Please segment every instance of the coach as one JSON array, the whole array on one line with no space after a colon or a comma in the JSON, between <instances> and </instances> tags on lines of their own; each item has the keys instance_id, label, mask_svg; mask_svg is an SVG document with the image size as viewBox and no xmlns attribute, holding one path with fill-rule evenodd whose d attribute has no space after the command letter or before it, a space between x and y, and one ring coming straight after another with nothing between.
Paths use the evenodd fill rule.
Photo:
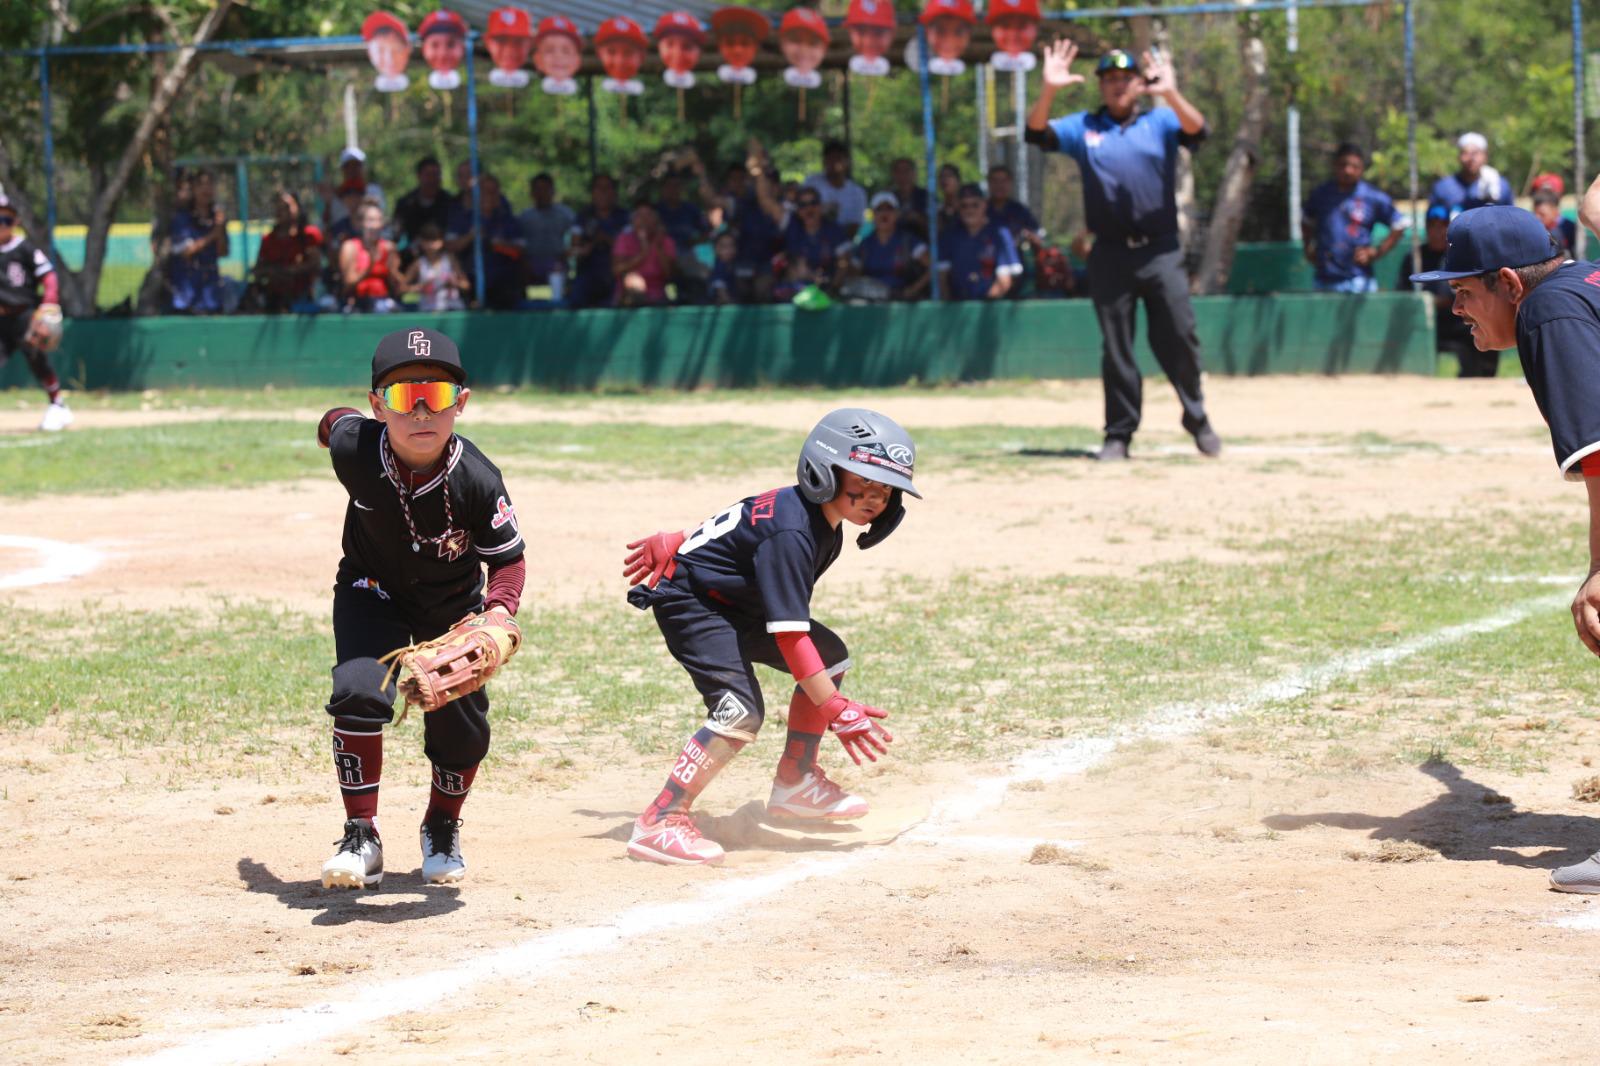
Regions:
<instances>
[{"instance_id":1,"label":"coach","mask_svg":"<svg viewBox=\"0 0 1600 1066\"><path fill-rule=\"evenodd\" d=\"M1207 134L1204 115L1178 91L1170 63L1157 52L1145 53L1142 75L1127 52L1113 50L1095 66L1102 106L1095 112L1080 111L1051 121L1055 93L1086 78L1069 70L1079 50L1070 40L1059 40L1045 49L1041 93L1028 114L1026 142L1066 153L1078 163L1082 175L1086 217L1095 240L1088 262L1090 288L1103 338L1102 374L1105 392L1105 442L1095 457L1103 461L1124 459L1141 417L1142 380L1134 359L1136 300L1144 300L1155 357L1175 388L1183 408L1182 423L1205 456L1220 455L1221 441L1208 422L1202 395L1199 342L1179 243L1175 183L1178 148L1199 146ZM1157 95L1168 105L1140 113L1136 106L1141 94Z\"/></svg>"},{"instance_id":2,"label":"coach","mask_svg":"<svg viewBox=\"0 0 1600 1066\"><path fill-rule=\"evenodd\" d=\"M1454 293L1453 313L1469 324L1476 348L1488 352L1516 345L1527 381L1551 434L1556 459L1566 479L1585 482L1589 507L1590 572L1573 601L1572 612L1578 636L1589 650L1600 656L1600 474L1600 271L1596 264L1567 260L1542 222L1533 213L1511 206L1487 206L1462 212L1449 226L1447 251L1440 269L1411 276L1414 282L1448 281ZM1551 887L1563 892L1600 893L1600 854L1551 872Z\"/></svg>"}]
</instances>

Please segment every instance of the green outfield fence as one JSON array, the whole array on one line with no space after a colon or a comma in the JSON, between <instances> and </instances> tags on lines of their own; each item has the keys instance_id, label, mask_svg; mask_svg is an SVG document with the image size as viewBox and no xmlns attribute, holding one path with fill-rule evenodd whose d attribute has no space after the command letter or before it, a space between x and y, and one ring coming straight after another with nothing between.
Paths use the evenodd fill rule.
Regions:
<instances>
[{"instance_id":1,"label":"green outfield fence","mask_svg":"<svg viewBox=\"0 0 1600 1066\"><path fill-rule=\"evenodd\" d=\"M974 380L1099 377L1100 336L1092 304L1086 300L833 307L819 312L785 306L437 314L111 318L70 321L53 363L72 388L94 389L363 385L377 339L392 330L415 324L437 328L458 340L474 384L542 387L557 390L735 387L770 385L877 386ZM1435 373L1432 307L1425 295L1383 292L1374 295L1292 294L1194 299L1208 371L1225 374L1308 373ZM0 370L0 387L31 385L26 365L18 358ZM1140 361L1148 371L1156 370L1140 323Z\"/></svg>"}]
</instances>

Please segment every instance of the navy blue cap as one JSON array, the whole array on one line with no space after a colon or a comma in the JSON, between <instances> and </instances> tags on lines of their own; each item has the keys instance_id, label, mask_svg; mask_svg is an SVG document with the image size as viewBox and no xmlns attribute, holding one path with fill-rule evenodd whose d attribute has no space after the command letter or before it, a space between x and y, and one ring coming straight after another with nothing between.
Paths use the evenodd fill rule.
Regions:
<instances>
[{"instance_id":1,"label":"navy blue cap","mask_svg":"<svg viewBox=\"0 0 1600 1066\"><path fill-rule=\"evenodd\" d=\"M1464 211L1452 221L1447 232L1448 246L1440 269L1411 275L1410 281L1423 283L1477 276L1506 268L1518 268L1545 262L1561 253L1543 222L1530 212L1513 206L1493 205Z\"/></svg>"},{"instance_id":2,"label":"navy blue cap","mask_svg":"<svg viewBox=\"0 0 1600 1066\"><path fill-rule=\"evenodd\" d=\"M466 375L461 363L457 346L451 338L433 329L414 327L393 332L380 339L374 354L372 364L372 387L376 389L380 380L397 367L410 364L423 364L443 370L459 384L466 384Z\"/></svg>"},{"instance_id":3,"label":"navy blue cap","mask_svg":"<svg viewBox=\"0 0 1600 1066\"><path fill-rule=\"evenodd\" d=\"M1097 76L1112 70L1121 70L1136 71L1137 67L1133 57L1125 51L1120 49L1114 49L1104 54L1096 64L1095 71Z\"/></svg>"}]
</instances>

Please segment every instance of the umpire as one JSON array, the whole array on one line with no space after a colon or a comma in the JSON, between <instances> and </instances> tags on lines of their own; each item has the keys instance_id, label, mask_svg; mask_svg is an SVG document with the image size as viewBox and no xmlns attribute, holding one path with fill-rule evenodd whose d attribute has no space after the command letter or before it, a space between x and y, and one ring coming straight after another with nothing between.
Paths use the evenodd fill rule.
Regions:
<instances>
[{"instance_id":1,"label":"umpire","mask_svg":"<svg viewBox=\"0 0 1600 1066\"><path fill-rule=\"evenodd\" d=\"M1124 460L1141 415L1142 379L1134 360L1136 300L1145 301L1152 350L1177 392L1183 408L1182 423L1204 456L1219 456L1222 443L1207 419L1202 394L1199 344L1178 235L1175 181L1178 147L1197 147L1208 134L1203 114L1178 91L1170 63L1157 51L1145 53L1142 74L1128 53L1116 49L1102 57L1096 67L1102 106L1095 112L1080 111L1051 121L1051 107L1057 91L1087 79L1069 69L1079 50L1070 40L1059 40L1045 49L1041 92L1027 118L1026 142L1069 154L1081 167L1087 222L1096 239L1089 257L1089 284L1103 338L1102 374L1105 392L1105 442L1095 457L1102 461ZM1167 106L1139 112L1136 107L1140 94L1159 95Z\"/></svg>"},{"instance_id":2,"label":"umpire","mask_svg":"<svg viewBox=\"0 0 1600 1066\"><path fill-rule=\"evenodd\" d=\"M1411 276L1414 283L1448 282L1454 293L1453 313L1469 324L1476 347L1485 352L1517 346L1525 377L1549 429L1557 463L1565 479L1584 482L1588 501L1590 559L1588 576L1576 594L1571 608L1578 637L1590 651L1600 656L1600 472L1600 271L1595 263L1568 260L1542 222L1534 214L1513 206L1487 206L1462 212L1448 225L1448 245L1441 268ZM1550 887L1563 892L1600 894L1600 859L1600 855L1551 871Z\"/></svg>"}]
</instances>

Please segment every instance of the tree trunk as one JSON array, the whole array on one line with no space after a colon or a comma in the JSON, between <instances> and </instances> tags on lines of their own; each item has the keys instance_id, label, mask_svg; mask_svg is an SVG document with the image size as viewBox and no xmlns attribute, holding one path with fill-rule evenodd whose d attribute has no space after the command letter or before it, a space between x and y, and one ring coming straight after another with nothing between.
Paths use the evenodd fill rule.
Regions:
<instances>
[{"instance_id":1,"label":"tree trunk","mask_svg":"<svg viewBox=\"0 0 1600 1066\"><path fill-rule=\"evenodd\" d=\"M1259 143L1265 129L1267 107L1266 50L1253 17L1242 50L1245 81L1243 114L1226 166L1212 214L1203 257L1196 281L1196 291L1209 294L1225 291L1231 270L1239 231L1250 202L1251 188L1259 157Z\"/></svg>"},{"instance_id":2,"label":"tree trunk","mask_svg":"<svg viewBox=\"0 0 1600 1066\"><path fill-rule=\"evenodd\" d=\"M84 267L77 272L65 269L54 246L54 233L47 234L27 195L13 178L13 159L0 133L0 184L4 185L28 234L45 235L51 260L57 264L64 312L77 318L95 314L95 299L106 254L109 232L120 200L136 165L140 163L157 128L164 123L182 87L197 66L198 53L195 47L214 38L234 0L217 0L198 26L190 45L177 52L169 68L154 87L147 109L114 170L103 185L97 181L86 234Z\"/></svg>"},{"instance_id":3,"label":"tree trunk","mask_svg":"<svg viewBox=\"0 0 1600 1066\"><path fill-rule=\"evenodd\" d=\"M159 176L155 186L152 207L153 224L151 237L152 261L134 301L134 314L157 315L165 310L167 302L167 268L171 253L170 227L173 212L174 194L173 183L170 179L175 166L170 126L163 124L152 138L150 157L153 168Z\"/></svg>"}]
</instances>

